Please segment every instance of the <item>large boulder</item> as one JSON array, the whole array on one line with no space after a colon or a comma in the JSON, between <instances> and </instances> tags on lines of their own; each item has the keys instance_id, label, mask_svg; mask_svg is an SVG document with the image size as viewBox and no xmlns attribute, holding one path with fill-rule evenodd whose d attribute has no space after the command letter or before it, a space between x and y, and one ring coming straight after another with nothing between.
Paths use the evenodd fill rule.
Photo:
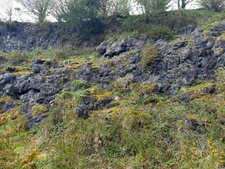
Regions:
<instances>
[{"instance_id":1,"label":"large boulder","mask_svg":"<svg viewBox=\"0 0 225 169\"><path fill-rule=\"evenodd\" d=\"M109 43L107 41L103 41L96 49L99 54L102 55L106 53L108 46L109 48Z\"/></svg>"}]
</instances>

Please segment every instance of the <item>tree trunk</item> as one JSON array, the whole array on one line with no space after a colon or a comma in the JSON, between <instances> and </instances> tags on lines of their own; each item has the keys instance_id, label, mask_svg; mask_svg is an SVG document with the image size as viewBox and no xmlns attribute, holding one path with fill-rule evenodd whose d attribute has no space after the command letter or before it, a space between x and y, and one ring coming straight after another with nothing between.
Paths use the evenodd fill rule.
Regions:
<instances>
[{"instance_id":1,"label":"tree trunk","mask_svg":"<svg viewBox=\"0 0 225 169\"><path fill-rule=\"evenodd\" d=\"M182 3L181 6L182 9L185 9L188 2L186 1L188 0L181 0Z\"/></svg>"},{"instance_id":2,"label":"tree trunk","mask_svg":"<svg viewBox=\"0 0 225 169\"><path fill-rule=\"evenodd\" d=\"M178 8L179 10L181 8L180 4L180 0L177 0Z\"/></svg>"}]
</instances>

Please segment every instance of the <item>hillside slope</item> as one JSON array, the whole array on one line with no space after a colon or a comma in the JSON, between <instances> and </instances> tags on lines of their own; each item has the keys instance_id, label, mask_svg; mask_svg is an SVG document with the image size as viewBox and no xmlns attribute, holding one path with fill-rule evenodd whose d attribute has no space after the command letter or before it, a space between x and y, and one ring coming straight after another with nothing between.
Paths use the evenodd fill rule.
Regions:
<instances>
[{"instance_id":1,"label":"hillside slope","mask_svg":"<svg viewBox=\"0 0 225 169\"><path fill-rule=\"evenodd\" d=\"M216 169L225 167L225 116L224 112L225 100L225 23L216 21L216 25L211 25L205 29L192 25L182 28L176 38L170 41L162 40L154 40L145 36L122 36L104 41L96 48L82 48L72 49L68 47L44 50L35 50L31 52L19 52L1 53L0 58L0 153L0 169L33 168L43 169L104 168L196 168Z\"/></svg>"}]
</instances>

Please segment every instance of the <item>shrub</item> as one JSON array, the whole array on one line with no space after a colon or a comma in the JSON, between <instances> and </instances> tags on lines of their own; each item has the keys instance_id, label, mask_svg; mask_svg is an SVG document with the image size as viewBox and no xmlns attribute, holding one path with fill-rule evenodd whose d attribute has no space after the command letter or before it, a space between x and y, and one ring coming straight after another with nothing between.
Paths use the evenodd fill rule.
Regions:
<instances>
[{"instance_id":1,"label":"shrub","mask_svg":"<svg viewBox=\"0 0 225 169\"><path fill-rule=\"evenodd\" d=\"M136 0L137 3L141 4L144 8L147 21L149 20L149 18L153 15L151 14L156 15L162 15L168 8L170 1L171 0Z\"/></svg>"},{"instance_id":2,"label":"shrub","mask_svg":"<svg viewBox=\"0 0 225 169\"><path fill-rule=\"evenodd\" d=\"M225 87L224 88L225 80L225 72L224 68L219 68L216 73L217 73L217 87L220 91L224 91Z\"/></svg>"},{"instance_id":3,"label":"shrub","mask_svg":"<svg viewBox=\"0 0 225 169\"><path fill-rule=\"evenodd\" d=\"M27 61L29 57L26 53L20 52L15 52L11 53L11 55L9 56L9 60L11 60L13 65L19 65L23 64Z\"/></svg>"},{"instance_id":4,"label":"shrub","mask_svg":"<svg viewBox=\"0 0 225 169\"><path fill-rule=\"evenodd\" d=\"M83 41L91 39L91 35L95 35L100 33L103 29L102 30L103 26L98 16L99 10L99 1L97 0L94 1L84 0L79 1L73 0L67 4L67 9L68 10L63 13L62 18L65 22L63 23L67 26L65 27L75 31L77 31L76 32L78 36L79 40Z\"/></svg>"},{"instance_id":5,"label":"shrub","mask_svg":"<svg viewBox=\"0 0 225 169\"><path fill-rule=\"evenodd\" d=\"M47 49L46 55L50 57L52 59L61 60L65 60L69 58L70 57L71 57L76 54L74 49L72 47L68 46L66 46L59 48L55 48L48 50Z\"/></svg>"},{"instance_id":6,"label":"shrub","mask_svg":"<svg viewBox=\"0 0 225 169\"><path fill-rule=\"evenodd\" d=\"M63 100L59 99L58 102L58 104L51 108L50 112L49 113L50 115L48 119L47 131L51 133L49 134L52 135L60 133L63 129L63 117L64 115L62 109L63 111L63 105L65 104Z\"/></svg>"},{"instance_id":7,"label":"shrub","mask_svg":"<svg viewBox=\"0 0 225 169\"><path fill-rule=\"evenodd\" d=\"M207 9L212 10L218 12L222 11L224 8L224 0L198 0L199 4L203 7Z\"/></svg>"},{"instance_id":8,"label":"shrub","mask_svg":"<svg viewBox=\"0 0 225 169\"><path fill-rule=\"evenodd\" d=\"M74 96L72 92L64 91L66 92L62 92L60 96L61 99L72 99Z\"/></svg>"},{"instance_id":9,"label":"shrub","mask_svg":"<svg viewBox=\"0 0 225 169\"><path fill-rule=\"evenodd\" d=\"M101 19L95 18L94 18L91 20L83 23L81 30L81 31L78 37L81 42L85 41L90 40L91 36L97 35L103 32L103 28L104 26L100 20Z\"/></svg>"},{"instance_id":10,"label":"shrub","mask_svg":"<svg viewBox=\"0 0 225 169\"><path fill-rule=\"evenodd\" d=\"M85 88L87 84L87 82L83 80L76 80L74 81L73 81L71 85L72 85L72 90L75 90L73 91L78 90L85 89Z\"/></svg>"},{"instance_id":11,"label":"shrub","mask_svg":"<svg viewBox=\"0 0 225 169\"><path fill-rule=\"evenodd\" d=\"M134 75L132 74L127 74L125 77L119 78L115 81L113 85L113 89L117 89L115 90L122 92L128 92L126 91L130 90L129 86L134 80Z\"/></svg>"},{"instance_id":12,"label":"shrub","mask_svg":"<svg viewBox=\"0 0 225 169\"><path fill-rule=\"evenodd\" d=\"M158 51L156 47L152 45L147 45L142 49L141 54L142 55L141 64L142 66L146 67L153 63L155 60L157 56Z\"/></svg>"},{"instance_id":13,"label":"shrub","mask_svg":"<svg viewBox=\"0 0 225 169\"><path fill-rule=\"evenodd\" d=\"M149 38L156 40L162 39L169 40L173 38L174 37L174 33L173 32L169 27L160 25L152 25L140 30L140 34L141 32L143 35L143 31L145 36L146 35Z\"/></svg>"},{"instance_id":14,"label":"shrub","mask_svg":"<svg viewBox=\"0 0 225 169\"><path fill-rule=\"evenodd\" d=\"M32 115L35 116L40 115L47 112L48 110L46 107L40 104L37 104L33 106L31 110L32 111Z\"/></svg>"},{"instance_id":15,"label":"shrub","mask_svg":"<svg viewBox=\"0 0 225 169\"><path fill-rule=\"evenodd\" d=\"M183 27L185 27L192 24L196 24L195 16L194 18L192 15L188 12L190 11L180 10L176 10L178 11L173 11L169 12L167 18L166 16L165 25L166 25L173 30L176 31L180 30Z\"/></svg>"},{"instance_id":16,"label":"shrub","mask_svg":"<svg viewBox=\"0 0 225 169\"><path fill-rule=\"evenodd\" d=\"M80 90L82 91L73 92L65 91L60 94L60 98L66 100L77 99L78 100L82 97L86 96L87 92L84 90Z\"/></svg>"}]
</instances>

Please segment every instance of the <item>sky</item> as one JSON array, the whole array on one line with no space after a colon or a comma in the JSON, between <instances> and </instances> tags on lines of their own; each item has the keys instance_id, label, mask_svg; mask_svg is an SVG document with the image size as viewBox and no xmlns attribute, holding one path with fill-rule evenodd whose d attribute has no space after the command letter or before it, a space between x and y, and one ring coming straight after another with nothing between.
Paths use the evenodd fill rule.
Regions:
<instances>
[{"instance_id":1,"label":"sky","mask_svg":"<svg viewBox=\"0 0 225 169\"><path fill-rule=\"evenodd\" d=\"M16 2L16 0L0 0L0 19L3 20L7 20L8 18L7 13L6 15L8 9L13 9L13 13L12 20L22 22L30 22L34 21L34 18L32 16L28 15L26 10L23 6ZM16 8L20 9L19 11L14 9L16 9Z\"/></svg>"},{"instance_id":2,"label":"sky","mask_svg":"<svg viewBox=\"0 0 225 169\"><path fill-rule=\"evenodd\" d=\"M24 22L35 22L35 18L16 0L0 0L0 20L6 21L8 19L8 15L6 14L9 9L13 9L13 14L12 19L13 21ZM48 20L55 21L51 16Z\"/></svg>"},{"instance_id":3,"label":"sky","mask_svg":"<svg viewBox=\"0 0 225 169\"><path fill-rule=\"evenodd\" d=\"M0 20L4 20L4 22L8 18L6 13L7 13L6 11L10 9L14 9L12 19L13 21L26 22L35 22L35 18L28 14L27 10L22 6L15 0L0 0ZM192 9L197 7L196 2L192 2L194 3L190 3L187 8ZM174 10L175 9L177 8L177 5L174 3L172 3L170 9ZM139 13L137 8L135 7L133 7L133 12L134 14L138 14ZM49 20L53 21L55 20L51 17L50 16ZM15 9L19 9L20 10L15 10ZM195 1L197 0L193 0Z\"/></svg>"}]
</instances>

